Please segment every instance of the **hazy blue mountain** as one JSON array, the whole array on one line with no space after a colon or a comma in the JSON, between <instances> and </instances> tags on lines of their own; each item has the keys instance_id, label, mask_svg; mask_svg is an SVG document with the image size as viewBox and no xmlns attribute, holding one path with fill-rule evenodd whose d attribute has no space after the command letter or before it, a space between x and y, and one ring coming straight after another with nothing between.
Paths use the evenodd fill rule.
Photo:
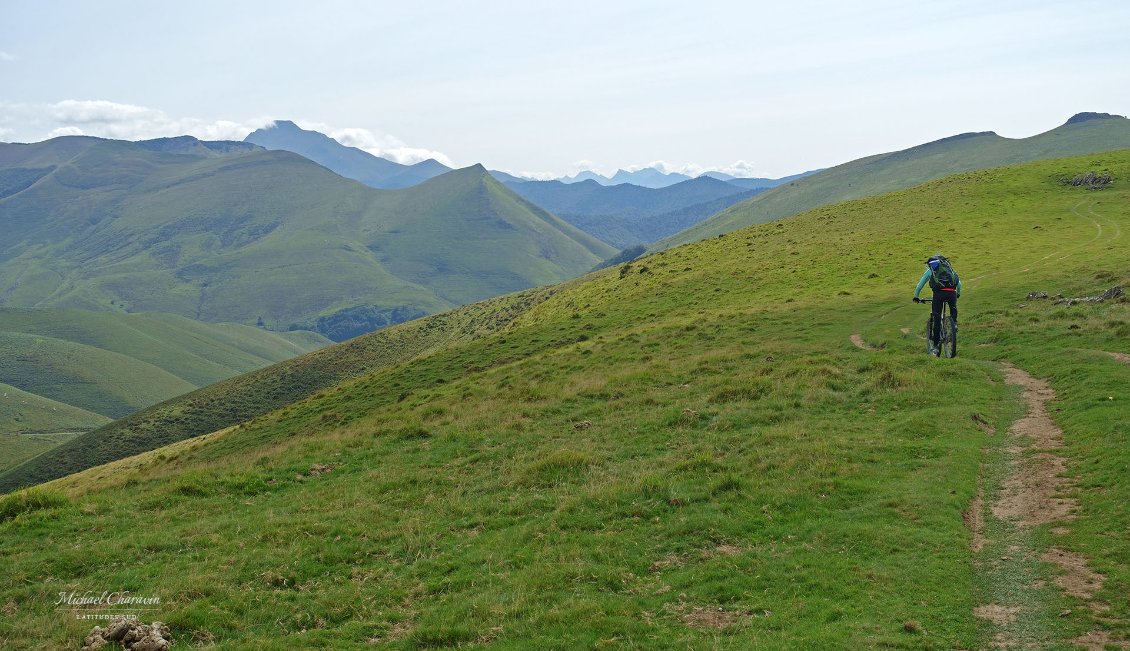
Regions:
<instances>
[{"instance_id":1,"label":"hazy blue mountain","mask_svg":"<svg viewBox=\"0 0 1130 651\"><path fill-rule=\"evenodd\" d=\"M574 183L578 183L586 181L592 181L600 185L612 185L611 179L590 170L584 170L573 176L568 176L557 179L563 183L569 184Z\"/></svg>"},{"instance_id":2,"label":"hazy blue mountain","mask_svg":"<svg viewBox=\"0 0 1130 651\"><path fill-rule=\"evenodd\" d=\"M267 149L291 151L305 157L347 178L354 179L377 189L395 189L409 187L449 171L448 167L432 159L412 165L405 165L379 157L357 148L345 146L336 140L320 132L302 129L292 122L283 120L253 132L245 138L245 142L253 143Z\"/></svg>"},{"instance_id":3,"label":"hazy blue mountain","mask_svg":"<svg viewBox=\"0 0 1130 651\"><path fill-rule=\"evenodd\" d=\"M690 176L679 173L665 173L653 168L645 168L631 172L622 169L617 171L611 179L611 184L627 183L650 188L662 188L691 179Z\"/></svg>"},{"instance_id":4,"label":"hazy blue mountain","mask_svg":"<svg viewBox=\"0 0 1130 651\"><path fill-rule=\"evenodd\" d=\"M662 188L648 188L628 183L602 187L594 179L570 184L557 181L530 181L508 182L510 189L531 202L546 209L579 228L620 249L636 244L647 244L687 228L725 208L752 195L755 191L738 188L728 182L702 176Z\"/></svg>"}]
</instances>

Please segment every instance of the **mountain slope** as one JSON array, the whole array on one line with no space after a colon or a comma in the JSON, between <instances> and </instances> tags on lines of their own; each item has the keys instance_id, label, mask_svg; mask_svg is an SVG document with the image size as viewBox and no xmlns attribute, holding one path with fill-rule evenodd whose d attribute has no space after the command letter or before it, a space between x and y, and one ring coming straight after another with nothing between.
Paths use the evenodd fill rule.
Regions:
<instances>
[{"instance_id":1,"label":"mountain slope","mask_svg":"<svg viewBox=\"0 0 1130 651\"><path fill-rule=\"evenodd\" d=\"M370 154L358 148L346 146L320 132L302 129L291 121L276 121L270 126L256 130L246 137L244 141L272 150L284 150L299 154L345 177L359 181L371 187L383 189L395 189L409 187L449 171L452 169L432 159L412 165L405 165Z\"/></svg>"},{"instance_id":2,"label":"mountain slope","mask_svg":"<svg viewBox=\"0 0 1130 651\"><path fill-rule=\"evenodd\" d=\"M72 307L99 310L168 312L206 321L263 322L271 328L316 327L342 338L465 302L567 278L587 270L614 250L517 197L478 167L452 172L406 190L378 191L341 177L293 153L259 150L216 157L162 153L131 142L82 140L71 147L80 153L58 165L64 143L49 142L39 153L34 146L0 146L0 158L12 147L20 166L54 161L50 170L25 189L0 199L0 219L7 236L0 244L0 305Z\"/></svg>"},{"instance_id":3,"label":"mountain slope","mask_svg":"<svg viewBox=\"0 0 1130 651\"><path fill-rule=\"evenodd\" d=\"M1130 147L1130 119L1104 114L1082 113L1056 129L1024 139L1006 139L991 132L963 134L897 152L877 155L846 163L788 183L738 204L684 232L656 243L652 248L658 250L714 236L756 223L763 223L836 202L902 189L958 172L1023 162Z\"/></svg>"},{"instance_id":4,"label":"mountain slope","mask_svg":"<svg viewBox=\"0 0 1130 651\"><path fill-rule=\"evenodd\" d=\"M1060 182L1090 170L1130 179L1130 151L963 174L891 194L845 203L665 252L576 281L534 304L512 304L502 329L385 365L244 424L89 471L4 502L5 581L0 600L20 605L0 622L0 641L71 647L89 630L89 621L60 620L52 604L58 593L86 583L180 595L157 613L179 639L204 639L227 648L388 647L588 648L611 645L646 648L991 648L995 628L973 614L978 605L1022 608L1037 645L1067 649L1085 633L1100 632L1115 644L1130 636L1128 518L1124 390L1130 369L1100 351L1128 352L1126 302L1061 306L1020 299L1036 288L1078 296L1130 279L1130 193L1121 181L1098 193ZM975 498L995 480L980 469L1009 465L1008 424L1023 413L1019 394L1002 380L1001 359L1050 379L1058 395L1054 416L1065 430L1063 475L1075 477L1073 520L1030 528L1017 534L1089 562L1106 579L1088 599L1060 592L1055 566L1026 555L1009 585L993 585L984 577L1016 554L1004 544L971 551L975 535L965 524L983 517L986 528L1007 525ZM926 220L953 233L947 250L965 279L961 358L929 359L917 337L926 309L906 301L933 238L913 227ZM383 340L423 326L415 321L316 354ZM122 527L140 514L161 526ZM876 348L864 351L849 342L854 333ZM867 264L842 265L845 249Z\"/></svg>"}]
</instances>

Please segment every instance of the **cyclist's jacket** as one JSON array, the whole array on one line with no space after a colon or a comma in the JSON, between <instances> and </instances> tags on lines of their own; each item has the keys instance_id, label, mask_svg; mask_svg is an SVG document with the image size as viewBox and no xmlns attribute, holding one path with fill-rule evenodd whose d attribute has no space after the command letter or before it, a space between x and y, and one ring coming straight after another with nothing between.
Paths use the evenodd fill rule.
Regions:
<instances>
[{"instance_id":1,"label":"cyclist's jacket","mask_svg":"<svg viewBox=\"0 0 1130 651\"><path fill-rule=\"evenodd\" d=\"M921 291L930 280L933 272L928 267L917 284L913 297L918 298ZM959 275L956 290L956 295L960 297L962 290L962 283Z\"/></svg>"}]
</instances>

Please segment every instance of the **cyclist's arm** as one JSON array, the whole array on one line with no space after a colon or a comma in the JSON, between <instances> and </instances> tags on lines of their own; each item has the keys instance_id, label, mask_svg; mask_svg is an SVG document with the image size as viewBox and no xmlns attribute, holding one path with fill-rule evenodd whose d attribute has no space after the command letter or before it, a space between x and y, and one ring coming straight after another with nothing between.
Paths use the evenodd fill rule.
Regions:
<instances>
[{"instance_id":1,"label":"cyclist's arm","mask_svg":"<svg viewBox=\"0 0 1130 651\"><path fill-rule=\"evenodd\" d=\"M956 289L957 296L960 297L962 293L962 289L963 289L962 283L959 276Z\"/></svg>"},{"instance_id":2,"label":"cyclist's arm","mask_svg":"<svg viewBox=\"0 0 1130 651\"><path fill-rule=\"evenodd\" d=\"M931 272L928 268L923 274L916 287L914 294L914 298L919 298L919 294L930 278Z\"/></svg>"}]
</instances>

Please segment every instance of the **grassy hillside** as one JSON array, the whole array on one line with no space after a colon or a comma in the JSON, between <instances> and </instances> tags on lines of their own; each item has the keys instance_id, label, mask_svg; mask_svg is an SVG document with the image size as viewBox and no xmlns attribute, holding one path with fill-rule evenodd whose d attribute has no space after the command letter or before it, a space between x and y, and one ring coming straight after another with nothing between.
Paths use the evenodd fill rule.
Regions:
<instances>
[{"instance_id":1,"label":"grassy hillside","mask_svg":"<svg viewBox=\"0 0 1130 651\"><path fill-rule=\"evenodd\" d=\"M309 352L329 343L326 339L308 331L278 333L240 324L210 324L175 315L154 313L130 314L64 309L0 308L0 332L13 333L57 339L120 354L162 369L197 387Z\"/></svg>"},{"instance_id":2,"label":"grassy hillside","mask_svg":"<svg viewBox=\"0 0 1130 651\"><path fill-rule=\"evenodd\" d=\"M472 341L502 330L516 315L557 292L560 286L530 290L413 321L247 374L216 383L184 395L180 395L84 434L22 466L0 474L0 492L49 480L184 439L204 434L250 419L301 400L350 378L360 377L378 368L400 365L459 342Z\"/></svg>"},{"instance_id":3,"label":"grassy hillside","mask_svg":"<svg viewBox=\"0 0 1130 651\"><path fill-rule=\"evenodd\" d=\"M30 444L36 455L69 438L41 436L53 432L85 432L146 407L206 385L315 350L330 342L313 332L276 333L248 326L229 324L208 324L169 314L123 314L64 309L34 309L0 308L0 387L5 395L0 402L0 434L36 434L34 438L9 439L8 443ZM7 467L16 465L9 446L0 451L0 465ZM20 462L33 455L21 455Z\"/></svg>"},{"instance_id":4,"label":"grassy hillside","mask_svg":"<svg viewBox=\"0 0 1130 651\"><path fill-rule=\"evenodd\" d=\"M10 385L0 383L0 435L29 434L43 434L64 431L86 431L111 422L109 417L30 393ZM0 460L11 462L11 457L0 451ZM7 463L8 468L17 463Z\"/></svg>"},{"instance_id":5,"label":"grassy hillside","mask_svg":"<svg viewBox=\"0 0 1130 651\"><path fill-rule=\"evenodd\" d=\"M598 648L990 648L999 629L973 613L979 604L1021 608L1022 648L1067 648L1085 632L1116 644L1130 637L1130 557L1125 404L1130 368L1106 353L1128 353L1130 306L1124 301L1064 306L1023 298L1034 289L1080 297L1129 281L1130 151L962 174L892 194L845 203L658 254L592 275L539 300L510 304L512 313L474 339L458 337L411 360L396 355L357 377L234 427L82 473L3 501L6 581L0 599L15 604L0 624L0 640L27 642L34 648L75 648L91 622L61 618L51 605L58 592L102 585L163 597L158 614L184 643L239 648ZM1002 379L1002 359L1049 380L1059 395L1051 412L1065 431L1064 472L1074 477L1075 519L1011 531L1013 548L992 537L979 552L964 521L984 519L987 534L1011 526L975 499L995 500L1014 440L1003 433L1023 409L1022 395ZM908 300L925 258L945 232L947 252L964 278L960 358L928 359L917 336L926 312ZM1063 593L1053 564L1040 560L1050 545L1085 559L1106 581L1087 599ZM1112 188L1094 192L1061 182L1082 172L1106 170L1116 178ZM349 342L386 342L420 323ZM121 527L140 516L161 526Z\"/></svg>"},{"instance_id":6,"label":"grassy hillside","mask_svg":"<svg viewBox=\"0 0 1130 651\"><path fill-rule=\"evenodd\" d=\"M0 433L0 471L6 470L47 451L77 436L80 432L53 431L42 433Z\"/></svg>"},{"instance_id":7,"label":"grassy hillside","mask_svg":"<svg viewBox=\"0 0 1130 651\"><path fill-rule=\"evenodd\" d=\"M833 203L902 189L959 172L1078 154L1110 151L1130 146L1130 119L1104 114L1079 114L1060 127L1028 138L1007 139L990 132L963 134L901 151L873 156L846 163L788 183L741 202L682 232L656 243L652 248L659 250L729 232L748 225L768 222Z\"/></svg>"},{"instance_id":8,"label":"grassy hillside","mask_svg":"<svg viewBox=\"0 0 1130 651\"><path fill-rule=\"evenodd\" d=\"M55 338L20 333L0 332L0 379L22 390L99 414L119 418L173 396L193 390L196 386L159 367L118 353Z\"/></svg>"},{"instance_id":9,"label":"grassy hillside","mask_svg":"<svg viewBox=\"0 0 1130 651\"><path fill-rule=\"evenodd\" d=\"M19 307L67 307L124 312L159 311L207 321L259 322L277 330L315 324L344 337L359 334L331 323L336 312L362 309L369 321L360 324L360 332L452 306L575 276L612 254L615 250L513 195L478 166L452 172L407 190L378 191L341 177L293 153L259 150L216 157L163 153L135 143L83 139L76 144L0 145L0 159L13 161L8 170L42 169L47 162L51 170L22 191L0 198L0 221L6 229L0 248L0 305ZM346 312L344 319L357 323L358 312ZM59 151L79 152L62 162Z\"/></svg>"}]
</instances>

